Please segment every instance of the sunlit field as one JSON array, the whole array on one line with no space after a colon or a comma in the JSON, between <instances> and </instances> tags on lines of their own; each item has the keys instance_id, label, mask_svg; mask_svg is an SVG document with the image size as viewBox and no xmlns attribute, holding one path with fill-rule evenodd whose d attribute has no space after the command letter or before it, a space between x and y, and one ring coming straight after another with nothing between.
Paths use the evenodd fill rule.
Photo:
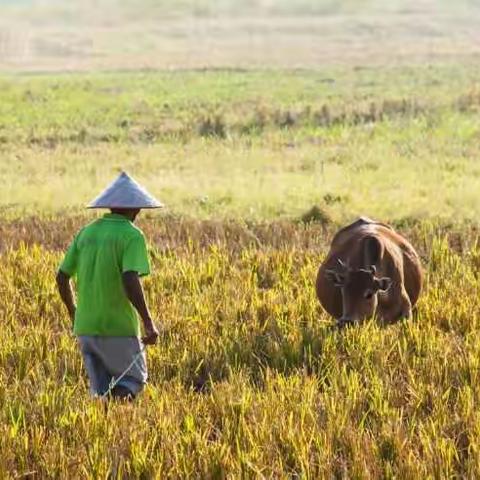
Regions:
<instances>
[{"instance_id":1,"label":"sunlit field","mask_svg":"<svg viewBox=\"0 0 480 480\"><path fill-rule=\"evenodd\" d=\"M241 477L374 478L476 477L479 470L478 430L479 372L479 281L480 255L475 228L446 232L431 224L403 229L420 251L427 270L426 288L414 319L384 329L372 323L338 332L317 304L312 287L318 263L323 257L331 231L314 224L307 226L278 223L250 226L228 223L163 220L144 222L145 230L152 243L151 256L156 272L145 284L154 314L166 329L159 346L149 350L151 381L144 395L133 405L112 404L107 407L89 400L81 362L68 322L54 290L53 274L60 255L58 248L74 231L80 219L16 223L16 238L24 236L31 245L15 245L15 238L5 225L4 237L16 247L3 251L1 277L3 333L0 355L0 440L2 476L44 478L237 478Z\"/></svg>"},{"instance_id":2,"label":"sunlit field","mask_svg":"<svg viewBox=\"0 0 480 480\"><path fill-rule=\"evenodd\" d=\"M0 166L4 185L0 193L0 206L7 215L37 212L42 215L68 208L78 209L99 192L123 167L166 202L169 213L201 217L237 217L253 219L297 217L316 204L340 223L362 212L389 220L414 218L475 219L480 179L478 129L480 93L476 83L480 69L461 65L443 65L431 67L401 68L332 69L325 72L302 71L200 72L24 76L4 76L0 81Z\"/></svg>"},{"instance_id":3,"label":"sunlit field","mask_svg":"<svg viewBox=\"0 0 480 480\"><path fill-rule=\"evenodd\" d=\"M478 478L480 474L480 254L478 213L480 206L480 94L475 22L479 9L470 0L434 9L430 3L366 2L363 14L355 2L297 2L246 2L244 7L225 0L216 10L209 0L201 2L146 2L143 14L127 1L107 15L113 2L98 2L97 18L92 18L93 3L0 2L0 254L1 330L0 353L0 479L260 478L357 479ZM100 214L83 208L124 168L167 205L162 212L142 212L138 222L148 240L153 274L143 282L152 312L163 332L158 346L147 349L151 378L145 392L132 404L92 402L70 323L55 289L55 273L62 255L77 230ZM337 229L362 214L389 223L415 245L425 269L425 287L413 319L383 328L373 319L360 326L338 330L316 300L314 286L317 270Z\"/></svg>"}]
</instances>

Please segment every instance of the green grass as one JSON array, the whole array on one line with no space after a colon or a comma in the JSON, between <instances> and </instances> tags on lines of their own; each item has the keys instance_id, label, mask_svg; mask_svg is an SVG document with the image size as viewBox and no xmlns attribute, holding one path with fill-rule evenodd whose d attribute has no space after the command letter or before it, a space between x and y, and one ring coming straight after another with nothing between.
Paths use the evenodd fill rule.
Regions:
<instances>
[{"instance_id":1,"label":"green grass","mask_svg":"<svg viewBox=\"0 0 480 480\"><path fill-rule=\"evenodd\" d=\"M394 221L410 217L474 220L479 184L478 150L480 97L475 83L476 67L439 66L434 67L346 70L324 72L298 71L244 72L238 71L113 74L2 77L0 95L0 173L4 187L0 193L0 205L8 217L26 213L52 213L67 208L78 211L124 168L167 203L170 213L204 218L229 217L264 219L280 217L297 218L316 203L339 222L363 213Z\"/></svg>"}]
</instances>

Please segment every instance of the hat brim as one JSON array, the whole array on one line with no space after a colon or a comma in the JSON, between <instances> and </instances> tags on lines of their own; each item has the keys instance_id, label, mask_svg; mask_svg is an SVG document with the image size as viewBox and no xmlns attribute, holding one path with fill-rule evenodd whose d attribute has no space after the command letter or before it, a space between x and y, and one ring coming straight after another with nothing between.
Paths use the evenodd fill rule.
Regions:
<instances>
[{"instance_id":1,"label":"hat brim","mask_svg":"<svg viewBox=\"0 0 480 480\"><path fill-rule=\"evenodd\" d=\"M132 209L141 209L139 210L148 209L161 209L165 207L162 203L161 205L149 206L142 206L134 205L130 206L120 205L116 206L112 205L89 205L85 207L88 209L125 209L123 210Z\"/></svg>"}]
</instances>

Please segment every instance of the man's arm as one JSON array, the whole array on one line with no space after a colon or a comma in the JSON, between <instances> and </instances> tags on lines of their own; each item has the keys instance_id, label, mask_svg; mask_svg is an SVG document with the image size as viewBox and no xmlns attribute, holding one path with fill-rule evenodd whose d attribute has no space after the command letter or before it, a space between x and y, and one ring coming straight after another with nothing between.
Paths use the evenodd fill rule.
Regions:
<instances>
[{"instance_id":1,"label":"man's arm","mask_svg":"<svg viewBox=\"0 0 480 480\"><path fill-rule=\"evenodd\" d=\"M73 293L70 282L70 276L63 272L64 271L59 270L56 277L57 287L61 298L66 307L70 317L73 322L75 315L76 307Z\"/></svg>"},{"instance_id":2,"label":"man's arm","mask_svg":"<svg viewBox=\"0 0 480 480\"><path fill-rule=\"evenodd\" d=\"M158 332L153 322L145 300L144 294L138 273L133 271L127 271L122 274L123 285L128 298L139 314L143 322L145 332L145 336L142 340L145 345L152 345L156 343L158 336Z\"/></svg>"}]
</instances>

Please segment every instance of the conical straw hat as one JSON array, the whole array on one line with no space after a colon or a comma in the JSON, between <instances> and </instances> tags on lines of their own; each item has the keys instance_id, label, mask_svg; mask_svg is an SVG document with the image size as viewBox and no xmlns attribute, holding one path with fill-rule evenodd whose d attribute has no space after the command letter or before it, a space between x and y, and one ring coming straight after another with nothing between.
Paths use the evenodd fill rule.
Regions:
<instances>
[{"instance_id":1,"label":"conical straw hat","mask_svg":"<svg viewBox=\"0 0 480 480\"><path fill-rule=\"evenodd\" d=\"M145 189L126 173L122 172L117 179L110 184L104 191L89 204L87 208L115 208L136 209L159 208L165 206L150 194Z\"/></svg>"}]
</instances>

